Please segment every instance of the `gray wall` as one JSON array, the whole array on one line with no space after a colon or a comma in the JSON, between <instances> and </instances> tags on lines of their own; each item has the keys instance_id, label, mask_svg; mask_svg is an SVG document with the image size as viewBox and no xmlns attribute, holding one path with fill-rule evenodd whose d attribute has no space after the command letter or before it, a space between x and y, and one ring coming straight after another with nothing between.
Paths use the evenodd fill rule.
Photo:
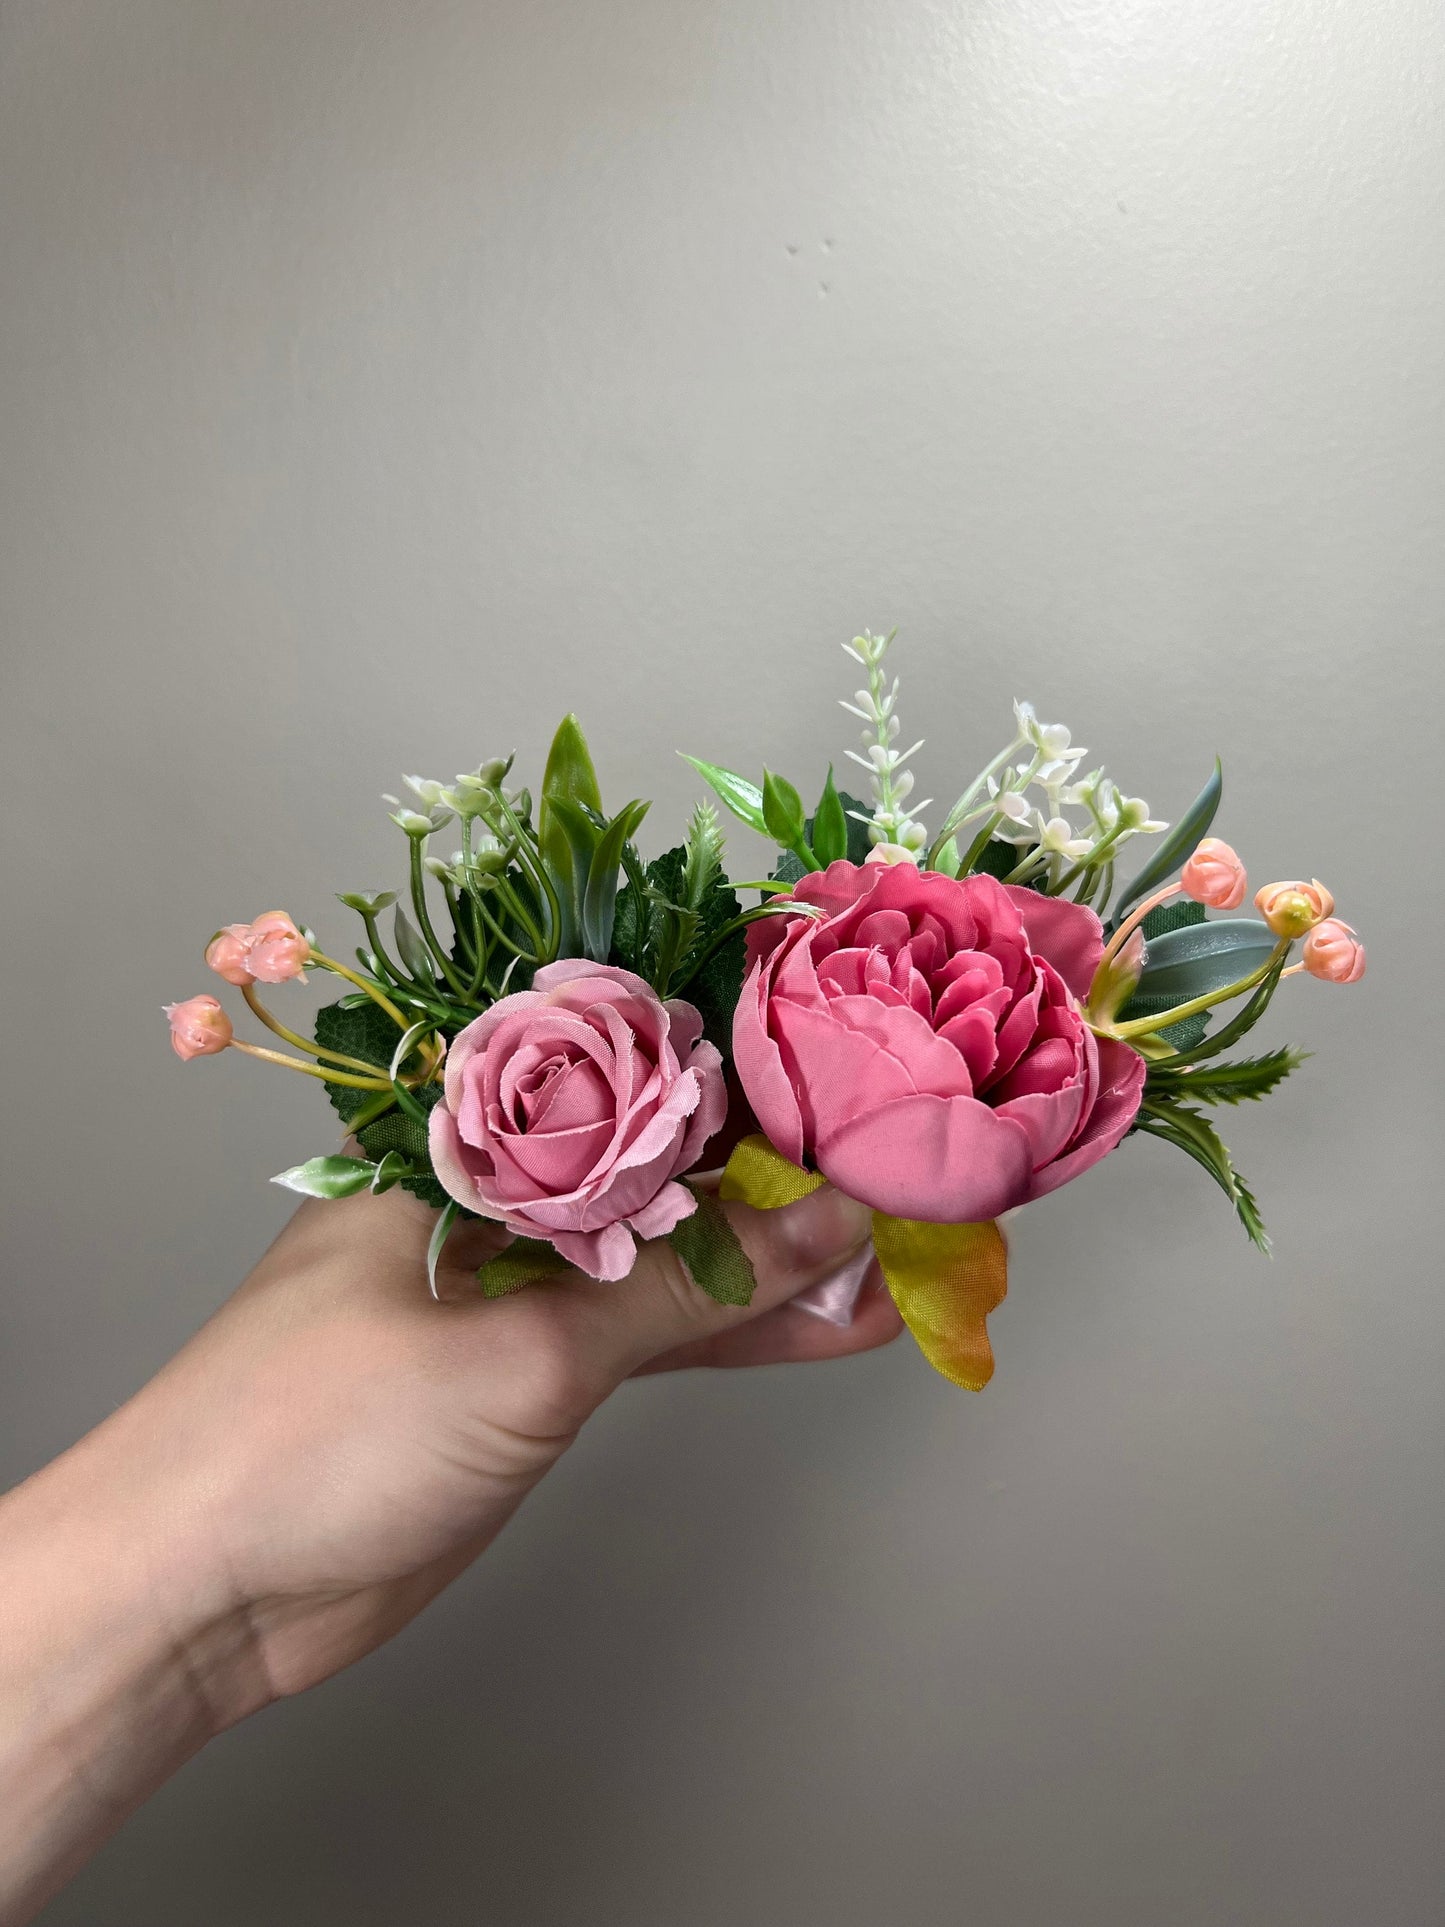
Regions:
<instances>
[{"instance_id":1,"label":"gray wall","mask_svg":"<svg viewBox=\"0 0 1445 1927\"><path fill-rule=\"evenodd\" d=\"M1410 1927L1439 1918L1442 1853L1439 1091L1438 899L1442 438L1441 9L1430 0L1043 4L902 0L518 0L6 0L0 12L0 405L5 711L3 1472L18 1477L124 1397L239 1280L286 1212L266 1176L328 1140L319 1098L240 1061L178 1066L157 1006L205 986L197 946L218 922L280 904L346 941L332 889L381 886L399 855L377 797L406 768L448 774L513 743L532 767L561 708L583 712L612 797L650 790L658 848L696 790L671 745L815 779L847 742L845 636L897 622L904 702L935 795L994 746L1013 694L1032 696L1169 815L1223 753L1229 834L1260 876L1323 873L1371 946L1362 989L1295 983L1270 1028L1318 1053L1268 1110L1227 1120L1279 1241L1273 1266L1253 1255L1204 1176L1162 1145L1137 1145L1018 1222L995 1384L977 1399L945 1387L907 1346L833 1368L629 1387L484 1563L388 1652L226 1738L158 1798L46 1917L56 1926L932 1927L932 1923Z\"/></svg>"}]
</instances>

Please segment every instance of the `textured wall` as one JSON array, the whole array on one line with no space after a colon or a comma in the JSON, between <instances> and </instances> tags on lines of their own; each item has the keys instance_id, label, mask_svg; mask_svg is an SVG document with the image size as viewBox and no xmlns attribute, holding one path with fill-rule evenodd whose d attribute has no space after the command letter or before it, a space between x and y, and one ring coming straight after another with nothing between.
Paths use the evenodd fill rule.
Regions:
<instances>
[{"instance_id":1,"label":"textured wall","mask_svg":"<svg viewBox=\"0 0 1445 1927\"><path fill-rule=\"evenodd\" d=\"M131 1825L45 1918L57 1927L451 1927L658 1927L1421 1926L1440 1904L1442 1303L1437 1266L1440 1032L1412 1008L1443 931L1418 882L1437 871L1442 436L1441 9L1427 0L1055 0L727 0L470 0L4 0L0 8L0 588L5 646L3 1473L18 1477L125 1396L241 1277L286 1212L265 1178L327 1138L319 1098L241 1062L178 1066L157 1006L204 986L196 947L218 922L280 903L338 935L332 888L380 886L399 855L376 795L408 768L447 774L511 744L534 762L563 706L583 712L612 797L651 789L659 839L695 792L671 745L814 778L848 740L842 637L899 623L904 719L928 735L923 790L939 794L999 739L1015 692L1062 719L1165 815L1177 814L1220 749L1230 834L1260 876L1322 871L1372 946L1362 990L1295 984L1270 1029L1318 1052L1269 1110L1228 1119L1280 1245L1273 1266L1253 1255L1204 1176L1162 1145L1138 1144L1019 1221L995 1385L974 1399L936 1381L909 1347L828 1369L630 1387L477 1570L389 1651L218 1743Z\"/></svg>"}]
</instances>

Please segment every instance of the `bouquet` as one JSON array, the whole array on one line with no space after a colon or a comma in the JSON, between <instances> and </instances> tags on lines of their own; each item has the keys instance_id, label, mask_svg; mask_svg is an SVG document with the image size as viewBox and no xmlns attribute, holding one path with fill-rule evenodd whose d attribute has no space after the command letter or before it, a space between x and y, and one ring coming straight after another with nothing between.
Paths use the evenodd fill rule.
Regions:
<instances>
[{"instance_id":1,"label":"bouquet","mask_svg":"<svg viewBox=\"0 0 1445 1927\"><path fill-rule=\"evenodd\" d=\"M774 1209L829 1181L873 1210L872 1251L797 1303L844 1324L873 1255L925 1357L953 1383L980 1389L994 1369L986 1322L1007 1286L1002 1214L1078 1178L1137 1132L1178 1147L1213 1177L1256 1247L1269 1251L1259 1209L1210 1116L1218 1106L1263 1098L1303 1061L1294 1048L1231 1056L1288 975L1349 984L1364 974L1364 950L1319 880L1267 883L1244 916L1245 865L1211 830L1221 799L1220 765L1172 827L1118 788L1063 728L1016 701L1012 735L928 832L917 804L886 659L893 637L865 634L844 645L864 676L847 708L862 724L862 800L826 779L811 816L792 782L686 758L729 811L778 850L766 877L730 879L717 809L699 801L681 842L646 861L637 839L649 805L636 799L609 815L576 717L558 727L535 798L500 757L447 783L407 777L414 805L387 798L409 854L406 892L341 893L365 934L350 963L322 951L313 932L278 910L214 933L205 960L285 1049L242 1040L213 995L167 1006L173 1048L183 1060L232 1049L320 1080L354 1150L317 1155L274 1181L318 1199L403 1186L436 1208L429 1276L458 1217L493 1219L511 1239L477 1274L478 1290L499 1297L571 1266L607 1285L627 1276L640 1239L668 1238L695 1286L726 1304L747 1304L755 1280L719 1198ZM260 988L331 972L344 988L304 1036L271 1011Z\"/></svg>"}]
</instances>

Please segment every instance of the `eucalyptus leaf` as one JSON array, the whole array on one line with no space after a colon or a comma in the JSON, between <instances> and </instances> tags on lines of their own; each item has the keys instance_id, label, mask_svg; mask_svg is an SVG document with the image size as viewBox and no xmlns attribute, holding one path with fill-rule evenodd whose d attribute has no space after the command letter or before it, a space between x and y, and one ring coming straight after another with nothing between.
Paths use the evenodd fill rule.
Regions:
<instances>
[{"instance_id":1,"label":"eucalyptus leaf","mask_svg":"<svg viewBox=\"0 0 1445 1927\"><path fill-rule=\"evenodd\" d=\"M306 1196L332 1200L352 1195L370 1186L380 1167L367 1160L338 1155L317 1156L276 1175L272 1182Z\"/></svg>"},{"instance_id":2,"label":"eucalyptus leaf","mask_svg":"<svg viewBox=\"0 0 1445 1927\"><path fill-rule=\"evenodd\" d=\"M1172 1005L1221 990L1259 970L1272 955L1278 942L1263 921L1251 919L1215 919L1171 931L1149 943L1136 994L1154 999L1165 996ZM1128 1022L1130 1010L1127 1005L1120 1018Z\"/></svg>"},{"instance_id":3,"label":"eucalyptus leaf","mask_svg":"<svg viewBox=\"0 0 1445 1927\"><path fill-rule=\"evenodd\" d=\"M762 792L755 784L727 769L679 752L684 760L704 778L730 811L760 834L769 834L764 816Z\"/></svg>"},{"instance_id":4,"label":"eucalyptus leaf","mask_svg":"<svg viewBox=\"0 0 1445 1927\"><path fill-rule=\"evenodd\" d=\"M1216 756L1214 771L1194 802L1157 847L1152 857L1126 887L1115 905L1110 928L1116 926L1131 905L1164 883L1186 862L1210 827L1222 796L1222 765Z\"/></svg>"}]
</instances>

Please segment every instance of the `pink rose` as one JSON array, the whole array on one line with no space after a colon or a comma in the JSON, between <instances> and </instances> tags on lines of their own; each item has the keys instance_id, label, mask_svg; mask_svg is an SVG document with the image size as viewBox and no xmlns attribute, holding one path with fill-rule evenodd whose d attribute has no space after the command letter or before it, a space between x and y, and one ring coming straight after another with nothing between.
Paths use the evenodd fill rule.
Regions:
<instances>
[{"instance_id":1,"label":"pink rose","mask_svg":"<svg viewBox=\"0 0 1445 1927\"><path fill-rule=\"evenodd\" d=\"M1124 1043L1094 1037L1079 1011L1104 949L1100 920L1085 907L977 875L955 880L908 866L862 866L840 861L797 882L792 896L824 914L772 917L750 926L748 971L733 1025L738 1076L761 1126L779 1150L798 1163L809 1162L844 1192L891 1215L944 1222L985 1220L1071 1180L1118 1145L1139 1108L1146 1066Z\"/></svg>"},{"instance_id":2,"label":"pink rose","mask_svg":"<svg viewBox=\"0 0 1445 1927\"><path fill-rule=\"evenodd\" d=\"M446 1191L472 1211L500 1221L516 1234L550 1240L566 1260L598 1279L617 1279L629 1272L636 1240L664 1235L695 1209L695 1198L675 1178L694 1163L704 1143L724 1122L726 1102L720 1053L701 1038L702 1018L689 1003L663 1002L647 982L622 968L567 958L538 969L531 989L503 998L456 1036L448 1053L443 1100L430 1113L430 1145L433 1168Z\"/></svg>"}]
</instances>

